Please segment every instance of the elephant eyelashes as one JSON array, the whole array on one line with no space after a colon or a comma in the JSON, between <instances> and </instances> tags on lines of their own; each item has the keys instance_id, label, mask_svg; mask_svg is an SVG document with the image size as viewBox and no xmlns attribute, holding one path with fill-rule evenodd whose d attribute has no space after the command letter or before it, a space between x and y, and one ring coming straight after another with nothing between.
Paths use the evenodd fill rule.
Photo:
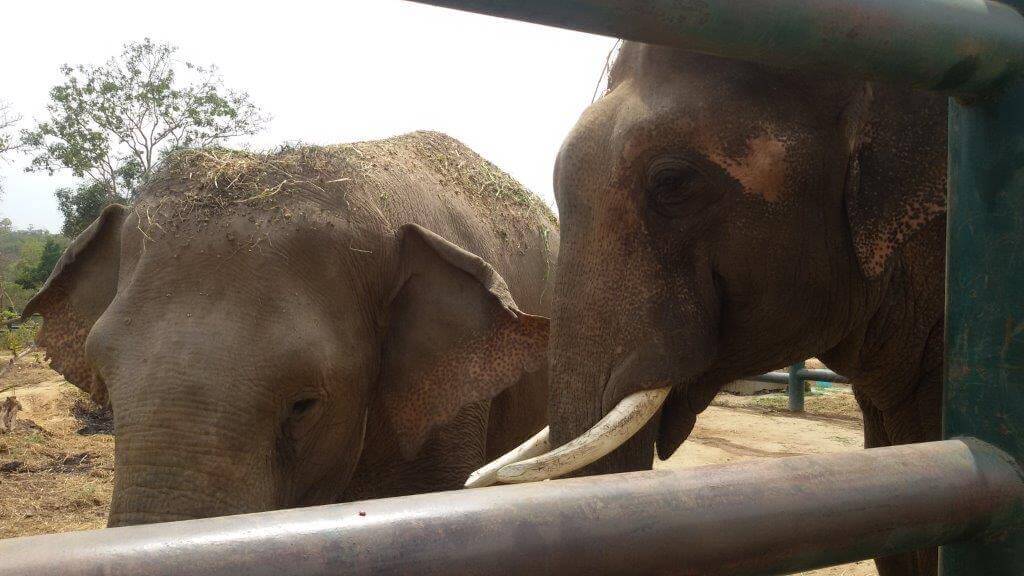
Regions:
<instances>
[{"instance_id":1,"label":"elephant eyelashes","mask_svg":"<svg viewBox=\"0 0 1024 576\"><path fill-rule=\"evenodd\" d=\"M707 182L707 178L697 167L686 161L678 158L662 158L653 162L649 168L646 184L648 203L653 210L665 217L672 218L681 216L693 210L691 204L694 197Z\"/></svg>"}]
</instances>

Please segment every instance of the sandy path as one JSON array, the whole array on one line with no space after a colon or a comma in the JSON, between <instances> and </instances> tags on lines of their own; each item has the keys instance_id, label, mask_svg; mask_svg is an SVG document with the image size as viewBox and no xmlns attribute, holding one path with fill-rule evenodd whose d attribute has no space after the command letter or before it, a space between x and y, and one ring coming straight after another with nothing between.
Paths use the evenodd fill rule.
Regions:
<instances>
[{"instance_id":1,"label":"sandy path","mask_svg":"<svg viewBox=\"0 0 1024 576\"><path fill-rule=\"evenodd\" d=\"M862 435L860 421L812 416L806 418L768 412L758 406L757 397L747 398L723 396L700 417L688 441L669 460L656 463L655 468L676 468L744 461L759 458L848 451L862 449ZM872 561L867 561L803 573L808 576L878 576Z\"/></svg>"}]
</instances>

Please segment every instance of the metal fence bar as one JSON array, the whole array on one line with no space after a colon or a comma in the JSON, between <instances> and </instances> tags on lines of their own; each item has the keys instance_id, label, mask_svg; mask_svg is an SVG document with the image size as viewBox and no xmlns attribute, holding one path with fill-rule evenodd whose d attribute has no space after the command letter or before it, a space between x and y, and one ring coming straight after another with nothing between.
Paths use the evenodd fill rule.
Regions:
<instances>
[{"instance_id":1,"label":"metal fence bar","mask_svg":"<svg viewBox=\"0 0 1024 576\"><path fill-rule=\"evenodd\" d=\"M981 0L746 0L688 2L667 0L413 0L419 2L650 43L665 44L726 57L804 69L819 68L869 78L893 81L951 94L977 93L1002 85L1024 68L1024 19L1010 7L1000 3Z\"/></svg>"},{"instance_id":2,"label":"metal fence bar","mask_svg":"<svg viewBox=\"0 0 1024 576\"><path fill-rule=\"evenodd\" d=\"M808 369L804 368L799 371L799 376L804 379L822 382L839 383L849 383L849 379L830 370L824 369Z\"/></svg>"},{"instance_id":3,"label":"metal fence bar","mask_svg":"<svg viewBox=\"0 0 1024 576\"><path fill-rule=\"evenodd\" d=\"M966 106L953 100L950 109L950 187L948 200L946 350L944 410L944 437L972 435L999 446L1024 463L1024 268L1024 108L1024 86L1018 85L997 99ZM943 576L1018 576L1024 573L1024 529L1019 529L989 541L944 547L941 557ZM1020 523L1024 525L1024 508L1015 511ZM1016 1L1015 6L1024 7L1024 2Z\"/></svg>"},{"instance_id":4,"label":"metal fence bar","mask_svg":"<svg viewBox=\"0 0 1024 576\"><path fill-rule=\"evenodd\" d=\"M779 384L788 384L789 380L789 371L775 371L760 375L748 378L750 380L761 382Z\"/></svg>"},{"instance_id":5,"label":"metal fence bar","mask_svg":"<svg viewBox=\"0 0 1024 576\"><path fill-rule=\"evenodd\" d=\"M0 576L236 575L263 576L405 574L430 575L576 575L668 573L741 576L789 573L977 537L996 531L1012 520L1007 513L1024 504L1024 482L1016 465L999 450L975 440L956 440L836 454L793 457L674 471L652 471L422 495L248 515L32 537L0 541Z\"/></svg>"},{"instance_id":6,"label":"metal fence bar","mask_svg":"<svg viewBox=\"0 0 1024 576\"><path fill-rule=\"evenodd\" d=\"M822 369L808 369L804 367L804 362L798 362L790 367L788 371L776 371L748 378L753 381L787 385L789 411L800 412L804 411L805 381L809 380L822 382L839 383L849 383L848 379L830 370Z\"/></svg>"},{"instance_id":7,"label":"metal fence bar","mask_svg":"<svg viewBox=\"0 0 1024 576\"><path fill-rule=\"evenodd\" d=\"M804 412L805 381L810 380L830 382L847 382L845 378L829 370L813 369L805 369L805 363L801 361L792 365L787 372L772 372L750 378L755 381L787 384L788 406L789 410L795 412Z\"/></svg>"},{"instance_id":8,"label":"metal fence bar","mask_svg":"<svg viewBox=\"0 0 1024 576\"><path fill-rule=\"evenodd\" d=\"M824 369L811 369L803 368L798 371L798 375L801 379L821 382L840 383L849 383L849 379L830 370ZM744 379L761 382L788 384L790 375L790 371L775 371Z\"/></svg>"},{"instance_id":9,"label":"metal fence bar","mask_svg":"<svg viewBox=\"0 0 1024 576\"><path fill-rule=\"evenodd\" d=\"M804 412L804 379L800 377L799 372L804 369L805 363L801 361L790 366L788 376L788 407L791 412Z\"/></svg>"}]
</instances>

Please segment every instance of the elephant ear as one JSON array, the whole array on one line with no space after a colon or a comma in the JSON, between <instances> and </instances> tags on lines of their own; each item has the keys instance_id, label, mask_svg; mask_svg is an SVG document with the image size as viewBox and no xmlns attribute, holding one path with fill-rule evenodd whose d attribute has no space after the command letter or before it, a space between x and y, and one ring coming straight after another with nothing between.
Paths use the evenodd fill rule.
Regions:
<instances>
[{"instance_id":1,"label":"elephant ear","mask_svg":"<svg viewBox=\"0 0 1024 576\"><path fill-rule=\"evenodd\" d=\"M121 231L126 209L119 205L111 205L104 210L98 219L77 236L61 257L43 287L26 305L23 318L37 313L43 316L44 322L36 340L46 351L52 368L63 375L68 381L89 394L99 404L107 404L107 394L103 384L96 380L85 359L85 341L93 325L110 303L116 293L119 268Z\"/></svg>"},{"instance_id":2,"label":"elephant ear","mask_svg":"<svg viewBox=\"0 0 1024 576\"><path fill-rule=\"evenodd\" d=\"M862 271L868 279L878 278L889 264L890 259L913 234L935 219L945 215L947 139L946 116L947 98L899 88L866 85L866 90L848 107L846 120L851 153L847 176L845 203L855 253Z\"/></svg>"},{"instance_id":3,"label":"elephant ear","mask_svg":"<svg viewBox=\"0 0 1024 576\"><path fill-rule=\"evenodd\" d=\"M504 280L487 262L418 225L408 223L399 231L400 255L398 280L390 300L380 388L385 415L406 459L412 459L419 451L433 429L448 422L466 405L491 398L519 381L525 373L539 370L546 359L548 320L519 311Z\"/></svg>"}]
</instances>

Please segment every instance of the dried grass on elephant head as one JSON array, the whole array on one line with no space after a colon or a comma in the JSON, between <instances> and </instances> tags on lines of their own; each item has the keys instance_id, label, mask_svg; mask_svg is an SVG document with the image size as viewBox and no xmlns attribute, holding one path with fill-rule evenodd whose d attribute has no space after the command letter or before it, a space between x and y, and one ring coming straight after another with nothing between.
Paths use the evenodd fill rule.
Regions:
<instances>
[{"instance_id":1,"label":"dried grass on elephant head","mask_svg":"<svg viewBox=\"0 0 1024 576\"><path fill-rule=\"evenodd\" d=\"M500 236L513 243L525 243L526 224L538 218L557 226L557 218L548 206L511 176L457 140L439 132L419 131L381 140L322 146L285 146L269 153L217 148L182 150L170 155L148 184L140 190L137 208L145 232L149 235L155 212L165 211L173 221L207 223L213 213L262 211L269 213L271 222L294 217L294 213L287 201L299 191L334 204L353 218L383 216L388 212L389 194L375 191L388 188L392 173L401 168L434 176L439 184L463 196L485 211Z\"/></svg>"}]
</instances>

